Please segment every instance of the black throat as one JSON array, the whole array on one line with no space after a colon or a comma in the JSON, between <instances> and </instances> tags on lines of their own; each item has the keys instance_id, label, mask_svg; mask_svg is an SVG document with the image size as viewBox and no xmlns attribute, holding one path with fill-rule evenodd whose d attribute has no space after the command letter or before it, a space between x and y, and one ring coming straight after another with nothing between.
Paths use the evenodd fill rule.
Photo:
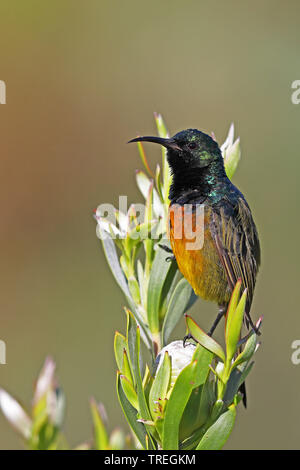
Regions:
<instances>
[{"instance_id":1,"label":"black throat","mask_svg":"<svg viewBox=\"0 0 300 470\"><path fill-rule=\"evenodd\" d=\"M192 168L188 166L182 166L179 168L171 168L173 178L169 194L170 203L183 202L199 198L204 199L211 196L214 200L218 200L226 191L229 182L224 167L223 160L217 160L204 167L200 167Z\"/></svg>"}]
</instances>

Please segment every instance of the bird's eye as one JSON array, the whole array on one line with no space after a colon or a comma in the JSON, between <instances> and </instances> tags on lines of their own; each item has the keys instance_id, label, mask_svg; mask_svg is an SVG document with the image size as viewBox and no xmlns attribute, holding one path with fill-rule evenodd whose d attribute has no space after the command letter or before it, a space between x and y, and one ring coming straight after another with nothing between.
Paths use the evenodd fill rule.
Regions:
<instances>
[{"instance_id":1,"label":"bird's eye","mask_svg":"<svg viewBox=\"0 0 300 470\"><path fill-rule=\"evenodd\" d=\"M195 149L197 146L198 145L194 142L192 142L188 144L188 148L191 150Z\"/></svg>"}]
</instances>

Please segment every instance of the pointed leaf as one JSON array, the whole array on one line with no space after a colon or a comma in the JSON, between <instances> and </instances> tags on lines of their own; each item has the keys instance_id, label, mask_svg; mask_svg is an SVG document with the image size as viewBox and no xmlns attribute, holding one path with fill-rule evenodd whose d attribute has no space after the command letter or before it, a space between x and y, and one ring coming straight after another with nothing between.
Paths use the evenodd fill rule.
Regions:
<instances>
[{"instance_id":1,"label":"pointed leaf","mask_svg":"<svg viewBox=\"0 0 300 470\"><path fill-rule=\"evenodd\" d=\"M210 369L210 365L213 358L213 353L208 350L199 344L198 343L193 356L192 361L197 361L197 366L195 370L194 383L194 387L198 387L203 384L204 384L208 376Z\"/></svg>"},{"instance_id":2,"label":"pointed leaf","mask_svg":"<svg viewBox=\"0 0 300 470\"><path fill-rule=\"evenodd\" d=\"M136 335L135 350L135 356L134 360L135 362L136 380L136 384L137 392L139 407L140 414L142 419L147 420L151 420L151 416L149 410L148 405L145 398L140 368L140 334L139 327L137 327Z\"/></svg>"},{"instance_id":3,"label":"pointed leaf","mask_svg":"<svg viewBox=\"0 0 300 470\"><path fill-rule=\"evenodd\" d=\"M204 347L216 355L225 363L225 355L223 350L221 346L212 338L205 333L189 315L186 315L186 321L187 327L189 331L195 340Z\"/></svg>"},{"instance_id":4,"label":"pointed leaf","mask_svg":"<svg viewBox=\"0 0 300 470\"><path fill-rule=\"evenodd\" d=\"M125 393L126 397L132 406L137 410L139 409L137 395L130 381L124 375L120 375L120 379L124 393Z\"/></svg>"},{"instance_id":5,"label":"pointed leaf","mask_svg":"<svg viewBox=\"0 0 300 470\"><path fill-rule=\"evenodd\" d=\"M165 400L170 382L171 367L171 363L169 355L167 351L166 351L162 362L157 371L150 391L149 398L149 404L150 412L153 418L156 419L160 416L162 419L162 412L165 404Z\"/></svg>"},{"instance_id":6,"label":"pointed leaf","mask_svg":"<svg viewBox=\"0 0 300 470\"><path fill-rule=\"evenodd\" d=\"M154 116L158 132L159 136L165 138L169 137L168 136L168 132L164 122L161 114L157 113L154 113Z\"/></svg>"},{"instance_id":7,"label":"pointed leaf","mask_svg":"<svg viewBox=\"0 0 300 470\"><path fill-rule=\"evenodd\" d=\"M136 367L135 354L136 356L136 339L137 323L134 317L130 311L130 310L126 309L127 317L127 333L126 337L128 356L129 361L133 376L134 382L134 384L136 384L137 378L139 372Z\"/></svg>"},{"instance_id":8,"label":"pointed leaf","mask_svg":"<svg viewBox=\"0 0 300 470\"><path fill-rule=\"evenodd\" d=\"M231 295L230 301L227 310L225 322L225 338L226 340L227 336L230 326L231 319L233 318L235 311L236 307L237 307L240 296L241 283L241 279L238 279L238 280Z\"/></svg>"},{"instance_id":9,"label":"pointed leaf","mask_svg":"<svg viewBox=\"0 0 300 470\"><path fill-rule=\"evenodd\" d=\"M165 316L163 326L163 343L167 344L169 337L175 327L185 312L193 291L192 288L186 279L182 278L178 283L174 291L169 303L166 315Z\"/></svg>"},{"instance_id":10,"label":"pointed leaf","mask_svg":"<svg viewBox=\"0 0 300 470\"><path fill-rule=\"evenodd\" d=\"M118 332L115 333L114 342L114 349L116 362L119 370L122 370L123 359L124 349L126 350L127 344L126 345L126 340L124 336Z\"/></svg>"},{"instance_id":11,"label":"pointed leaf","mask_svg":"<svg viewBox=\"0 0 300 470\"><path fill-rule=\"evenodd\" d=\"M162 446L164 450L177 450L179 447L179 427L182 416L191 394L194 386L194 375L197 363L193 362L184 368L178 376L173 388L166 406L163 427Z\"/></svg>"},{"instance_id":12,"label":"pointed leaf","mask_svg":"<svg viewBox=\"0 0 300 470\"><path fill-rule=\"evenodd\" d=\"M146 155L144 148L141 142L137 142L139 153L144 166L149 175L153 176L153 174L149 166Z\"/></svg>"},{"instance_id":13,"label":"pointed leaf","mask_svg":"<svg viewBox=\"0 0 300 470\"><path fill-rule=\"evenodd\" d=\"M228 321L226 327L226 347L227 357L228 361L231 361L233 357L236 352L237 346L239 339L242 325L245 308L247 297L247 291L246 288L235 310L233 311L230 310L230 317L228 317Z\"/></svg>"},{"instance_id":14,"label":"pointed leaf","mask_svg":"<svg viewBox=\"0 0 300 470\"><path fill-rule=\"evenodd\" d=\"M153 185L153 181L148 178L146 174L142 171L138 170L136 173L136 179L138 187L140 190L146 201L147 200L149 193L150 186ZM158 194L155 188L153 188L153 209L156 217L158 217L163 216L164 210Z\"/></svg>"},{"instance_id":15,"label":"pointed leaf","mask_svg":"<svg viewBox=\"0 0 300 470\"><path fill-rule=\"evenodd\" d=\"M0 409L6 418L15 430L19 432L25 439L29 439L31 432L32 424L31 420L20 404L10 395L4 390L0 388Z\"/></svg>"},{"instance_id":16,"label":"pointed leaf","mask_svg":"<svg viewBox=\"0 0 300 470\"><path fill-rule=\"evenodd\" d=\"M233 364L232 367L236 367L238 365L242 363L250 360L254 353L256 349L257 343L257 335L253 332L250 336L246 343L246 344L242 352L238 355Z\"/></svg>"},{"instance_id":17,"label":"pointed leaf","mask_svg":"<svg viewBox=\"0 0 300 470\"><path fill-rule=\"evenodd\" d=\"M236 416L236 408L232 405L228 410L220 416L217 420L207 431L202 438L196 450L218 450L222 448L226 442L230 435L233 428Z\"/></svg>"},{"instance_id":18,"label":"pointed leaf","mask_svg":"<svg viewBox=\"0 0 300 470\"><path fill-rule=\"evenodd\" d=\"M123 356L122 370L121 368L122 373L133 386L134 383L133 377L132 375L131 368L129 363L128 356L126 350L127 349L124 349Z\"/></svg>"},{"instance_id":19,"label":"pointed leaf","mask_svg":"<svg viewBox=\"0 0 300 470\"><path fill-rule=\"evenodd\" d=\"M140 366L140 330L137 326L136 336L135 353L135 359L136 381L136 386L138 402L139 412L141 418L145 421L151 421L151 416L145 396L142 380ZM149 439L149 446L154 449L155 447L154 443L152 439L151 434L153 431L155 434L155 428L154 430L149 426L146 423L145 426Z\"/></svg>"},{"instance_id":20,"label":"pointed leaf","mask_svg":"<svg viewBox=\"0 0 300 470\"><path fill-rule=\"evenodd\" d=\"M243 383L250 372L255 362L250 363L248 362L244 363L237 367L232 369L229 380L228 380L224 397L224 403L229 406L233 401L242 383Z\"/></svg>"},{"instance_id":21,"label":"pointed leaf","mask_svg":"<svg viewBox=\"0 0 300 470\"><path fill-rule=\"evenodd\" d=\"M232 146L227 150L226 149L224 163L226 173L229 179L232 179L235 173L241 157L240 143L240 139L238 138Z\"/></svg>"},{"instance_id":22,"label":"pointed leaf","mask_svg":"<svg viewBox=\"0 0 300 470\"><path fill-rule=\"evenodd\" d=\"M99 407L98 406L94 399L91 399L90 404L92 415L94 427L94 441L95 449L98 450L108 450L109 446L109 440L105 425L102 418Z\"/></svg>"},{"instance_id":23,"label":"pointed leaf","mask_svg":"<svg viewBox=\"0 0 300 470\"><path fill-rule=\"evenodd\" d=\"M163 195L163 200L165 204L169 203L168 195L169 197L169 190L171 182L171 174L168 162L167 161L166 154L166 150L163 146L162 149L162 163L163 185L162 191ZM168 133L165 125L161 115L155 113L154 115L157 128L159 136L164 138L168 137Z\"/></svg>"},{"instance_id":24,"label":"pointed leaf","mask_svg":"<svg viewBox=\"0 0 300 470\"><path fill-rule=\"evenodd\" d=\"M132 406L126 397L122 388L120 378L120 374L117 374L117 390L118 398L124 414L132 430L138 439L143 448L146 449L146 433L145 426L141 423L137 421L137 413L136 409Z\"/></svg>"},{"instance_id":25,"label":"pointed leaf","mask_svg":"<svg viewBox=\"0 0 300 470\"><path fill-rule=\"evenodd\" d=\"M131 299L130 293L128 287L126 280L121 268L116 250L115 245L111 237L107 235L105 238L101 240L106 258L112 272L119 286L122 290L124 292L125 296Z\"/></svg>"},{"instance_id":26,"label":"pointed leaf","mask_svg":"<svg viewBox=\"0 0 300 470\"><path fill-rule=\"evenodd\" d=\"M159 318L160 307L162 300L162 294L165 281L170 270L172 266L172 263L166 261L165 251L158 247L155 256L152 266L148 287L148 296L147 309L149 328L152 333L157 333L160 331Z\"/></svg>"}]
</instances>

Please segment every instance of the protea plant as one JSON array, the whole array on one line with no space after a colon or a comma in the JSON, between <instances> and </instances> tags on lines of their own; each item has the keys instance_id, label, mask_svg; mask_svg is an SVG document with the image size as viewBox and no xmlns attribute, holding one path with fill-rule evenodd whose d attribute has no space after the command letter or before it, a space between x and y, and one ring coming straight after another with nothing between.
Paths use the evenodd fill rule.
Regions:
<instances>
[{"instance_id":1,"label":"protea plant","mask_svg":"<svg viewBox=\"0 0 300 470\"><path fill-rule=\"evenodd\" d=\"M231 432L236 417L236 407L241 399L239 389L253 366L252 357L258 346L257 330L252 330L245 338L240 339L247 292L241 293L241 281L237 282L227 311L225 331L225 349L203 331L187 313L197 299L191 287L179 272L175 261L167 256L164 248L168 246L167 227L168 197L171 177L164 148L162 151L162 169L157 165L155 172L151 171L142 143L138 141L138 149L146 172L137 171L136 176L138 186L145 199L145 208L142 218L137 216L141 206L131 205L126 214L114 209L114 222L103 217L101 205L96 212L98 235L102 241L107 260L113 274L127 301L127 329L125 337L117 332L115 336L115 355L118 368L117 377L117 390L120 404L133 432L144 449L218 449L223 446ZM231 179L236 169L241 155L239 138L234 141L234 128L232 124L227 138L221 148L227 174ZM186 317L186 328L194 340L185 347L182 339L168 344L171 333L184 313ZM159 137L169 137L160 115L155 115ZM145 365L141 353L141 339L150 353L151 361ZM261 319L255 327L260 327Z\"/></svg>"}]
</instances>

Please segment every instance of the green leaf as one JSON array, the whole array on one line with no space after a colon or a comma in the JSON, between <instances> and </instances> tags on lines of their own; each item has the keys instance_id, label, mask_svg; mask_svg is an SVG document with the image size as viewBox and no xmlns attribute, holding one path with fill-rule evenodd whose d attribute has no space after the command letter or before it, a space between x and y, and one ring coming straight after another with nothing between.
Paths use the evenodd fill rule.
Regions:
<instances>
[{"instance_id":1,"label":"green leaf","mask_svg":"<svg viewBox=\"0 0 300 470\"><path fill-rule=\"evenodd\" d=\"M213 353L203 347L198 343L193 355L192 362L197 361L197 366L195 370L194 383L194 387L198 387L204 383L205 383L207 378L210 371L210 365L213 358Z\"/></svg>"},{"instance_id":2,"label":"green leaf","mask_svg":"<svg viewBox=\"0 0 300 470\"><path fill-rule=\"evenodd\" d=\"M154 184L153 180L151 180L146 198L146 204L144 218L144 222L147 223L151 222L151 221L153 217L152 211L153 207L153 198L154 188Z\"/></svg>"},{"instance_id":3,"label":"green leaf","mask_svg":"<svg viewBox=\"0 0 300 470\"><path fill-rule=\"evenodd\" d=\"M164 450L177 450L179 447L179 427L182 416L191 394L194 386L194 376L197 362L193 362L184 368L178 376L173 388L166 406L164 423L163 424L162 446Z\"/></svg>"},{"instance_id":4,"label":"green leaf","mask_svg":"<svg viewBox=\"0 0 300 470\"><path fill-rule=\"evenodd\" d=\"M224 161L224 165L228 178L231 179L235 172L238 164L240 160L241 153L240 146L240 142L239 137L234 143L234 124L232 123L229 130L228 135L225 141L221 146L221 150Z\"/></svg>"},{"instance_id":5,"label":"green leaf","mask_svg":"<svg viewBox=\"0 0 300 470\"><path fill-rule=\"evenodd\" d=\"M231 147L231 148L226 151L225 150L224 160L224 164L226 173L229 179L232 179L233 176L236 171L238 165L241 157L240 141L239 137Z\"/></svg>"},{"instance_id":6,"label":"green leaf","mask_svg":"<svg viewBox=\"0 0 300 470\"><path fill-rule=\"evenodd\" d=\"M195 430L199 428L199 410L202 386L193 389L186 406L183 413L180 424L179 431L179 439L181 442L187 439L192 435ZM197 442L199 442L199 438Z\"/></svg>"},{"instance_id":7,"label":"green leaf","mask_svg":"<svg viewBox=\"0 0 300 470\"><path fill-rule=\"evenodd\" d=\"M133 386L134 382L134 381L131 370L126 349L124 349L123 356L122 370L121 368L122 373L128 380Z\"/></svg>"},{"instance_id":8,"label":"green leaf","mask_svg":"<svg viewBox=\"0 0 300 470\"><path fill-rule=\"evenodd\" d=\"M138 148L139 153L144 166L149 175L153 176L153 174L149 166L146 155L144 149L144 148L141 142L137 142Z\"/></svg>"},{"instance_id":9,"label":"green leaf","mask_svg":"<svg viewBox=\"0 0 300 470\"><path fill-rule=\"evenodd\" d=\"M229 407L228 411L224 412L210 428L209 428L200 441L196 449L197 450L218 450L222 448L226 442L230 435L234 425L236 414L236 410L234 405Z\"/></svg>"},{"instance_id":10,"label":"green leaf","mask_svg":"<svg viewBox=\"0 0 300 470\"><path fill-rule=\"evenodd\" d=\"M148 365L146 364L144 375L142 383L146 398L149 396L150 389L153 382L153 378L150 372Z\"/></svg>"},{"instance_id":11,"label":"green leaf","mask_svg":"<svg viewBox=\"0 0 300 470\"><path fill-rule=\"evenodd\" d=\"M139 305L141 301L140 294L140 290L138 282L134 276L130 276L129 278L128 276L128 286L133 299L136 305Z\"/></svg>"},{"instance_id":12,"label":"green leaf","mask_svg":"<svg viewBox=\"0 0 300 470\"><path fill-rule=\"evenodd\" d=\"M145 305L146 289L146 285L144 273L144 269L142 264L140 260L138 258L137 263L137 272L139 287L142 305L144 306Z\"/></svg>"},{"instance_id":13,"label":"green leaf","mask_svg":"<svg viewBox=\"0 0 300 470\"><path fill-rule=\"evenodd\" d=\"M120 378L123 390L128 400L135 409L138 410L139 406L138 407L138 402L137 395L130 381L124 375L120 375Z\"/></svg>"},{"instance_id":14,"label":"green leaf","mask_svg":"<svg viewBox=\"0 0 300 470\"><path fill-rule=\"evenodd\" d=\"M172 263L166 262L166 258L164 250L158 247L156 252L155 257L153 262L148 285L148 295L147 310L149 327L151 332L155 334L160 332L159 317L160 310L160 306L162 301L162 294L165 281L169 272L171 268Z\"/></svg>"},{"instance_id":15,"label":"green leaf","mask_svg":"<svg viewBox=\"0 0 300 470\"><path fill-rule=\"evenodd\" d=\"M137 368L136 357L136 349L137 333L138 325L133 315L129 309L125 309L127 316L127 333L126 337L128 357L134 385L136 385L140 371L141 364L139 364ZM142 359L139 357L140 361ZM139 332L140 335L140 329Z\"/></svg>"},{"instance_id":16,"label":"green leaf","mask_svg":"<svg viewBox=\"0 0 300 470\"><path fill-rule=\"evenodd\" d=\"M154 242L152 238L148 236L148 238L144 240L145 262L145 271L147 274L147 278L148 278L152 263L154 255ZM151 224L152 214L153 189L153 182L151 182L147 193L145 209L144 220L146 224L150 222Z\"/></svg>"},{"instance_id":17,"label":"green leaf","mask_svg":"<svg viewBox=\"0 0 300 470\"><path fill-rule=\"evenodd\" d=\"M166 314L168 305L174 290L176 286L176 277L178 282L179 277L181 280L181 274L178 270L177 265L175 261L167 261L167 256L163 255L165 256L165 262L171 265L165 280L162 291L161 295L160 310L160 330L161 328L161 322L164 318Z\"/></svg>"},{"instance_id":18,"label":"green leaf","mask_svg":"<svg viewBox=\"0 0 300 470\"><path fill-rule=\"evenodd\" d=\"M94 399L91 399L90 404L93 422L94 428L94 446L96 450L107 450L109 447L109 438L98 406Z\"/></svg>"},{"instance_id":19,"label":"green leaf","mask_svg":"<svg viewBox=\"0 0 300 470\"><path fill-rule=\"evenodd\" d=\"M126 238L126 248L127 256L130 258L132 255L132 249L143 241L148 239L151 238L151 234L154 226L158 224L156 220L149 220L149 221L141 223L141 224L135 226L128 234Z\"/></svg>"},{"instance_id":20,"label":"green leaf","mask_svg":"<svg viewBox=\"0 0 300 470\"><path fill-rule=\"evenodd\" d=\"M245 380L252 368L255 362L250 363L248 362L241 365L237 367L232 369L229 379L227 383L224 398L224 402L226 406L230 405L233 401L241 385Z\"/></svg>"},{"instance_id":21,"label":"green leaf","mask_svg":"<svg viewBox=\"0 0 300 470\"><path fill-rule=\"evenodd\" d=\"M242 375L240 376L239 387L246 379L252 368L254 364L254 362L251 362L248 366L248 362L246 365L240 366L242 369Z\"/></svg>"},{"instance_id":22,"label":"green leaf","mask_svg":"<svg viewBox=\"0 0 300 470\"><path fill-rule=\"evenodd\" d=\"M120 374L117 374L117 390L118 398L124 414L132 430L138 439L144 449L146 449L146 438L147 432L146 434L145 426L141 423L137 421L137 413L135 408L131 405L126 396L121 385Z\"/></svg>"},{"instance_id":23,"label":"green leaf","mask_svg":"<svg viewBox=\"0 0 300 470\"><path fill-rule=\"evenodd\" d=\"M171 368L171 363L169 355L167 351L166 351L162 362L157 371L150 391L149 398L149 406L152 417L155 421L158 417L162 418L163 411L165 404L165 400L170 382Z\"/></svg>"},{"instance_id":24,"label":"green leaf","mask_svg":"<svg viewBox=\"0 0 300 470\"><path fill-rule=\"evenodd\" d=\"M122 370L123 360L124 348L126 351L127 343L126 345L126 340L124 336L118 332L115 333L114 342L114 347L115 357L118 369L121 371Z\"/></svg>"},{"instance_id":25,"label":"green leaf","mask_svg":"<svg viewBox=\"0 0 300 470\"><path fill-rule=\"evenodd\" d=\"M168 195L169 197L169 190L172 178L171 179L171 174L168 162L167 161L166 154L166 150L163 146L162 149L162 163L163 185L163 199L165 204L169 203ZM157 128L159 136L164 138L168 137L168 133L165 125L161 115L155 113L154 115Z\"/></svg>"},{"instance_id":26,"label":"green leaf","mask_svg":"<svg viewBox=\"0 0 300 470\"><path fill-rule=\"evenodd\" d=\"M127 345L128 357L132 373L133 373L134 384L136 384L137 378L139 371L136 367L135 354L136 356L136 339L137 323L132 313L127 309L125 309L127 314L127 333L126 337Z\"/></svg>"},{"instance_id":27,"label":"green leaf","mask_svg":"<svg viewBox=\"0 0 300 470\"><path fill-rule=\"evenodd\" d=\"M183 277L179 270L178 271L177 263L175 262L173 263L172 263L174 267L173 271L174 271L172 276L171 277L171 283L166 287L168 287L167 291L168 290L167 294L165 298L165 303L166 311L176 287L179 282ZM172 256L171 253L166 253L166 261L169 256ZM171 250L170 245L170 244L166 244L166 247L169 247Z\"/></svg>"},{"instance_id":28,"label":"green leaf","mask_svg":"<svg viewBox=\"0 0 300 470\"><path fill-rule=\"evenodd\" d=\"M145 421L150 421L152 420L151 416L145 396L143 386L140 368L140 330L137 326L136 336L135 351L135 359L136 381L136 386L138 402L139 412L141 418ZM149 425L145 424L146 431L149 437L149 446L150 444L154 450L155 446L152 439L151 434L154 430Z\"/></svg>"},{"instance_id":29,"label":"green leaf","mask_svg":"<svg viewBox=\"0 0 300 470\"><path fill-rule=\"evenodd\" d=\"M158 217L163 216L164 210L163 212L163 207L159 196L155 188L153 188L153 181L147 177L147 175L142 171L138 170L136 173L136 179L138 187L140 190L142 194L146 201L149 197L149 194L150 188L153 193L153 206L154 213L156 217Z\"/></svg>"},{"instance_id":30,"label":"green leaf","mask_svg":"<svg viewBox=\"0 0 300 470\"><path fill-rule=\"evenodd\" d=\"M216 399L215 389L214 382L210 381L208 375L208 377L202 388L200 403L199 408L199 412L198 416L199 422L199 426L202 426L207 420L211 411L213 405Z\"/></svg>"},{"instance_id":31,"label":"green leaf","mask_svg":"<svg viewBox=\"0 0 300 470\"><path fill-rule=\"evenodd\" d=\"M226 344L227 360L231 361L233 357L236 352L237 346L240 336L243 319L247 297L247 291L246 288L235 310L230 309L228 315L228 319L226 327Z\"/></svg>"},{"instance_id":32,"label":"green leaf","mask_svg":"<svg viewBox=\"0 0 300 470\"><path fill-rule=\"evenodd\" d=\"M216 420L220 415L224 408L224 401L220 398L216 400L216 401L213 405L210 419L212 422Z\"/></svg>"},{"instance_id":33,"label":"green leaf","mask_svg":"<svg viewBox=\"0 0 300 470\"><path fill-rule=\"evenodd\" d=\"M136 331L135 350L135 354L134 358L136 375L136 384L140 415L143 420L147 420L151 421L151 417L147 403L145 398L140 367L140 331L138 326Z\"/></svg>"},{"instance_id":34,"label":"green leaf","mask_svg":"<svg viewBox=\"0 0 300 470\"><path fill-rule=\"evenodd\" d=\"M150 347L149 342L149 334L142 324L140 316L134 303L131 295L129 290L127 282L120 265L116 250L115 245L112 239L108 235L105 239L101 240L106 258L108 263L115 278L119 286L125 295L128 303L131 309L134 313L140 324L142 328L142 334L143 340L145 344L148 348Z\"/></svg>"},{"instance_id":35,"label":"green leaf","mask_svg":"<svg viewBox=\"0 0 300 470\"><path fill-rule=\"evenodd\" d=\"M191 297L192 292L193 292L192 288L185 278L183 278L178 282L168 305L167 312L165 316L162 330L163 332L163 344L166 345L170 335L185 311Z\"/></svg>"},{"instance_id":36,"label":"green leaf","mask_svg":"<svg viewBox=\"0 0 300 470\"><path fill-rule=\"evenodd\" d=\"M106 258L109 266L116 281L123 292L130 300L131 296L128 287L127 282L121 268L118 257L114 242L110 236L106 234L105 239L101 239Z\"/></svg>"},{"instance_id":37,"label":"green leaf","mask_svg":"<svg viewBox=\"0 0 300 470\"><path fill-rule=\"evenodd\" d=\"M131 309L134 313L140 324L142 328L142 337L145 344L148 348L150 347L149 340L149 333L142 323L141 319L142 320L130 293L127 282L120 265L117 254L115 246L113 241L110 237L106 237L102 242L104 251L107 261L116 280L119 286L125 295L128 303Z\"/></svg>"},{"instance_id":38,"label":"green leaf","mask_svg":"<svg viewBox=\"0 0 300 470\"><path fill-rule=\"evenodd\" d=\"M162 192L161 175L161 170L159 165L157 165L156 168L155 177L155 181L158 193L161 200L163 200Z\"/></svg>"},{"instance_id":39,"label":"green leaf","mask_svg":"<svg viewBox=\"0 0 300 470\"><path fill-rule=\"evenodd\" d=\"M232 366L232 368L242 363L250 360L254 353L257 345L257 336L253 331L252 333L247 341L245 346L243 350L237 357L234 362Z\"/></svg>"},{"instance_id":40,"label":"green leaf","mask_svg":"<svg viewBox=\"0 0 300 470\"><path fill-rule=\"evenodd\" d=\"M168 136L168 132L165 124L161 115L162 114L156 113L154 113L154 116L157 128L158 133L160 137L167 138Z\"/></svg>"},{"instance_id":41,"label":"green leaf","mask_svg":"<svg viewBox=\"0 0 300 470\"><path fill-rule=\"evenodd\" d=\"M233 402L234 398L238 392L238 391L240 384L240 380L242 376L242 372L237 368L234 368L231 373L228 381L226 387L226 389L223 400L225 405L227 406L231 404Z\"/></svg>"},{"instance_id":42,"label":"green leaf","mask_svg":"<svg viewBox=\"0 0 300 470\"><path fill-rule=\"evenodd\" d=\"M204 347L216 355L225 363L225 355L223 350L221 346L212 338L205 333L189 315L185 315L187 327L189 331L195 340Z\"/></svg>"},{"instance_id":43,"label":"green leaf","mask_svg":"<svg viewBox=\"0 0 300 470\"><path fill-rule=\"evenodd\" d=\"M203 389L207 389L206 384L209 376L210 368L210 364L213 358L213 353L212 353L198 344L193 355L192 361L197 363L194 374L193 381L193 390L183 414L180 425L180 440L187 438L198 428L205 422L205 417L209 417L210 407L209 396L206 390L203 396ZM208 398L206 404L204 402L204 398Z\"/></svg>"},{"instance_id":44,"label":"green leaf","mask_svg":"<svg viewBox=\"0 0 300 470\"><path fill-rule=\"evenodd\" d=\"M230 329L230 323L234 315L240 296L241 283L241 279L238 279L238 280L231 295L230 301L228 307L226 315L225 324L225 341L227 338L228 332Z\"/></svg>"}]
</instances>

